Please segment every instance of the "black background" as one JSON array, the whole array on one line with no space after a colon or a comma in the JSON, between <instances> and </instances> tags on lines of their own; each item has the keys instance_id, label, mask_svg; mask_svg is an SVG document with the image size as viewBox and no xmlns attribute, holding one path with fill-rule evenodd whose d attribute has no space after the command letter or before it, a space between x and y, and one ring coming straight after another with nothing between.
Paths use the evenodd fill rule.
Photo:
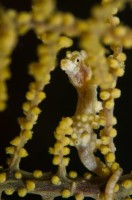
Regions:
<instances>
[{"instance_id":1,"label":"black background","mask_svg":"<svg viewBox=\"0 0 132 200\"><path fill-rule=\"evenodd\" d=\"M72 116L75 110L77 99L77 95L75 89L71 86L65 73L61 71L59 67L51 74L51 84L46 86L45 91L47 94L47 98L40 106L43 110L40 116L37 124L34 128L34 137L26 146L29 156L21 161L21 168L28 171L32 171L36 169L40 169L44 171L54 171L57 169L52 164L52 156L48 152L49 146L53 146L54 142L53 133L62 116ZM9 145L9 141L14 137L19 134L20 129L17 123L17 118L23 115L21 107L22 104L25 100L25 94L28 88L28 83L33 80L27 73L27 66L29 62L37 60L36 53L36 47L39 41L31 30L26 36L19 38L19 42L12 55L11 72L12 70L12 79L8 81L9 100L7 109L4 113L0 113L0 132L1 136L0 143L0 165L5 165L6 154L5 153L5 147ZM124 173L128 173L132 168L132 148L131 144L132 134L132 124L131 120L132 106L132 63L132 50L124 50L127 54L128 59L126 63L126 71L125 76L118 81L118 87L122 90L122 95L120 99L116 100L115 115L118 119L118 123L116 127L118 131L118 135L115 141L117 149L116 154L118 161L124 169ZM57 7L63 11L69 11L79 18L87 18L90 14L90 10L93 5L100 2L99 0L57 0ZM26 0L1 0L1 4L8 8L14 8L19 11L31 9L31 2ZM79 161L76 151L72 148L71 161L68 169L70 169L78 171L80 175L86 170ZM132 12L128 6L127 6L124 12L119 14L120 17L123 23L130 25L132 28ZM58 56L59 60L65 53L64 49ZM30 199L30 195L24 199ZM35 197L31 198L35 200Z\"/></svg>"}]
</instances>

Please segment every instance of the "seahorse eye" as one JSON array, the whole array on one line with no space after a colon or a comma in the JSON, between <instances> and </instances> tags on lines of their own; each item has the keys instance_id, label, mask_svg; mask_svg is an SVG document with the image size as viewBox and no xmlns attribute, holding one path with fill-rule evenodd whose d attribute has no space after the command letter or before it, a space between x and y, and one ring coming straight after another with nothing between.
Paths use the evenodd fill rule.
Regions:
<instances>
[{"instance_id":1,"label":"seahorse eye","mask_svg":"<svg viewBox=\"0 0 132 200\"><path fill-rule=\"evenodd\" d=\"M77 58L74 58L74 63L79 63L80 62L80 58L79 57L75 57Z\"/></svg>"}]
</instances>

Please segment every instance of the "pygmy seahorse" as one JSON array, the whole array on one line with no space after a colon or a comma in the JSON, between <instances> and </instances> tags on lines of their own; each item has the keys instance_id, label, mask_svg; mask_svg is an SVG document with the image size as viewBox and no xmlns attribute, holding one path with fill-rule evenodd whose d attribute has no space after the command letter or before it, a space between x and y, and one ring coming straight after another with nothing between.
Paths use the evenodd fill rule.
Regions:
<instances>
[{"instance_id":1,"label":"pygmy seahorse","mask_svg":"<svg viewBox=\"0 0 132 200\"><path fill-rule=\"evenodd\" d=\"M92 79L92 71L90 67L85 64L85 60L87 57L87 53L83 50L79 52L77 51L71 52L67 51L66 58L61 60L61 69L65 71L68 76L70 81L72 85L76 88L78 96L78 100L75 114L73 117L73 132L74 130L73 138L74 144L77 149L80 159L83 164L87 169L96 174L100 176L102 176L102 168L105 166L103 162L98 158L94 155L94 154L97 149L97 140L98 142L97 136L94 131L92 126L93 120L92 122L92 117L94 118L101 108L101 104L97 99L97 86L91 81Z\"/></svg>"}]
</instances>

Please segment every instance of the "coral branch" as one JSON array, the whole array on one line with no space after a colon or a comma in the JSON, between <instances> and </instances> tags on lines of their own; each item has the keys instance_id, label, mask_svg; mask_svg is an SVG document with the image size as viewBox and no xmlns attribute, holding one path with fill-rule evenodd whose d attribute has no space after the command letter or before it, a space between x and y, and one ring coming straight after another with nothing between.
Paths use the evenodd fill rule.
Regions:
<instances>
[{"instance_id":1,"label":"coral branch","mask_svg":"<svg viewBox=\"0 0 132 200\"><path fill-rule=\"evenodd\" d=\"M106 193L110 190L111 192L111 184L112 184L112 187L114 187L112 178L113 179L114 179L114 183L117 183L119 187L117 191L113 194L115 199L124 199L122 198L126 196L124 194L130 195L132 192L132 185L130 185L126 187L124 183L128 180L132 182L132 175L130 174L120 177L118 181L117 178L114 178L115 176L119 177L116 172L110 179L110 184L109 182L107 183L108 178L104 179L100 178L93 178L89 180L87 179L81 178L77 178L73 180L68 178L64 179L62 177L61 182L61 184L57 185L52 183L51 180L51 174L46 174L44 173L42 177L37 179L38 178L34 178L33 174L24 171L20 171L18 172L22 174L22 178L20 179L15 178L16 171L12 171L12 172L8 171L4 172L1 171L0 176L0 182L2 181L1 176L2 172L6 174L6 180L1 183L0 184L0 193L4 192L9 195L15 191L17 191L19 196L24 196L29 193L30 194L37 194L43 197L44 198L54 198L58 196L64 195L64 191L70 191L70 196L73 196L77 194L82 192L85 198L86 197L91 197L95 199L100 199L103 192L106 191ZM112 188L112 192L113 190L114 188ZM9 190L10 190L10 194L9 194Z\"/></svg>"},{"instance_id":2,"label":"coral branch","mask_svg":"<svg viewBox=\"0 0 132 200\"><path fill-rule=\"evenodd\" d=\"M8 94L7 90L6 81L11 77L11 73L9 69L9 66L11 62L11 54L15 47L17 43L17 38L18 36L16 30L16 25L14 22L14 16L11 14L15 14L15 10L14 13L11 13L11 11L7 11L3 10L0 8L0 111L4 111L6 107L6 102L8 98Z\"/></svg>"}]
</instances>

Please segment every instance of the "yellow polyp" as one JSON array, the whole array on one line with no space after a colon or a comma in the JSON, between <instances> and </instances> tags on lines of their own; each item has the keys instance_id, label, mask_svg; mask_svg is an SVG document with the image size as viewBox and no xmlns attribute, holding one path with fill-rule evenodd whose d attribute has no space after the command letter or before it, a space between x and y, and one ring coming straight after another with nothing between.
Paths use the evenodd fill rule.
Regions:
<instances>
[{"instance_id":1,"label":"yellow polyp","mask_svg":"<svg viewBox=\"0 0 132 200\"><path fill-rule=\"evenodd\" d=\"M111 98L109 101L108 99L105 103L105 108L110 109L112 109L114 106L114 102Z\"/></svg>"},{"instance_id":2,"label":"yellow polyp","mask_svg":"<svg viewBox=\"0 0 132 200\"><path fill-rule=\"evenodd\" d=\"M119 98L121 94L121 90L117 88L114 88L111 92L111 97L114 98Z\"/></svg>"},{"instance_id":3,"label":"yellow polyp","mask_svg":"<svg viewBox=\"0 0 132 200\"><path fill-rule=\"evenodd\" d=\"M120 20L119 17L115 16L114 16L112 20L113 24L115 25L119 25L120 24Z\"/></svg>"},{"instance_id":4,"label":"yellow polyp","mask_svg":"<svg viewBox=\"0 0 132 200\"><path fill-rule=\"evenodd\" d=\"M35 182L30 180L26 181L26 189L29 191L33 191L35 188Z\"/></svg>"},{"instance_id":5,"label":"yellow polyp","mask_svg":"<svg viewBox=\"0 0 132 200\"><path fill-rule=\"evenodd\" d=\"M128 48L132 48L132 42L131 38L125 37L123 41L123 45L124 47L130 49Z\"/></svg>"},{"instance_id":6,"label":"yellow polyp","mask_svg":"<svg viewBox=\"0 0 132 200\"><path fill-rule=\"evenodd\" d=\"M22 109L26 112L28 112L29 111L31 106L30 103L31 102L25 102L24 104L23 102Z\"/></svg>"},{"instance_id":7,"label":"yellow polyp","mask_svg":"<svg viewBox=\"0 0 132 200\"><path fill-rule=\"evenodd\" d=\"M33 172L33 176L36 178L41 178L43 174L44 173L40 170L36 170Z\"/></svg>"},{"instance_id":8,"label":"yellow polyp","mask_svg":"<svg viewBox=\"0 0 132 200\"><path fill-rule=\"evenodd\" d=\"M47 33L42 33L41 36L42 41L45 42L49 42L47 43L51 42L55 42L58 38L58 33L56 32L48 32L50 33L45 34Z\"/></svg>"},{"instance_id":9,"label":"yellow polyp","mask_svg":"<svg viewBox=\"0 0 132 200\"><path fill-rule=\"evenodd\" d=\"M7 188L9 189L5 189L4 191L6 195L12 195L14 193L14 189L13 189Z\"/></svg>"},{"instance_id":10,"label":"yellow polyp","mask_svg":"<svg viewBox=\"0 0 132 200\"><path fill-rule=\"evenodd\" d=\"M112 124L115 125L117 124L117 120L116 117L113 116L112 119Z\"/></svg>"},{"instance_id":11,"label":"yellow polyp","mask_svg":"<svg viewBox=\"0 0 132 200\"><path fill-rule=\"evenodd\" d=\"M122 186L126 188L127 189L131 188L132 186L132 180L126 180L122 182Z\"/></svg>"},{"instance_id":12,"label":"yellow polyp","mask_svg":"<svg viewBox=\"0 0 132 200\"><path fill-rule=\"evenodd\" d=\"M9 146L11 147L6 147L6 153L8 154L12 154L10 155L14 154L15 150L14 146Z\"/></svg>"},{"instance_id":13,"label":"yellow polyp","mask_svg":"<svg viewBox=\"0 0 132 200\"><path fill-rule=\"evenodd\" d=\"M79 32L82 32L87 30L87 23L86 22L82 20L78 20L76 24L77 28Z\"/></svg>"},{"instance_id":14,"label":"yellow polyp","mask_svg":"<svg viewBox=\"0 0 132 200\"><path fill-rule=\"evenodd\" d=\"M9 98L8 97L7 93L3 92L3 94L1 91L0 100L1 101L5 101Z\"/></svg>"},{"instance_id":15,"label":"yellow polyp","mask_svg":"<svg viewBox=\"0 0 132 200\"><path fill-rule=\"evenodd\" d=\"M11 145L18 146L21 142L21 138L18 136L16 137L11 141L10 142Z\"/></svg>"},{"instance_id":16,"label":"yellow polyp","mask_svg":"<svg viewBox=\"0 0 132 200\"><path fill-rule=\"evenodd\" d=\"M29 90L36 90L36 86L37 86L36 82L31 82L29 85Z\"/></svg>"},{"instance_id":17,"label":"yellow polyp","mask_svg":"<svg viewBox=\"0 0 132 200\"><path fill-rule=\"evenodd\" d=\"M84 198L84 196L82 192L75 194L75 199L78 200L83 200Z\"/></svg>"},{"instance_id":18,"label":"yellow polyp","mask_svg":"<svg viewBox=\"0 0 132 200\"><path fill-rule=\"evenodd\" d=\"M73 132L73 128L71 127L69 127L65 129L65 134L67 135L71 135Z\"/></svg>"},{"instance_id":19,"label":"yellow polyp","mask_svg":"<svg viewBox=\"0 0 132 200\"><path fill-rule=\"evenodd\" d=\"M112 10L112 14L115 15L117 14L118 10L118 8L114 7Z\"/></svg>"},{"instance_id":20,"label":"yellow polyp","mask_svg":"<svg viewBox=\"0 0 132 200\"><path fill-rule=\"evenodd\" d=\"M25 121L22 125L23 128L27 130L31 130L33 127L33 123L30 121L26 122Z\"/></svg>"},{"instance_id":21,"label":"yellow polyp","mask_svg":"<svg viewBox=\"0 0 132 200\"><path fill-rule=\"evenodd\" d=\"M113 42L113 38L110 34L106 34L108 35L103 36L103 40L104 44L109 45Z\"/></svg>"},{"instance_id":22,"label":"yellow polyp","mask_svg":"<svg viewBox=\"0 0 132 200\"><path fill-rule=\"evenodd\" d=\"M112 128L109 132L109 136L114 138L115 137L117 136L117 130L114 128Z\"/></svg>"},{"instance_id":23,"label":"yellow polyp","mask_svg":"<svg viewBox=\"0 0 132 200\"><path fill-rule=\"evenodd\" d=\"M111 152L109 152L109 153L105 155L106 162L111 163L113 163L115 160L115 154Z\"/></svg>"},{"instance_id":24,"label":"yellow polyp","mask_svg":"<svg viewBox=\"0 0 132 200\"><path fill-rule=\"evenodd\" d=\"M114 188L114 192L118 192L120 187L119 188L119 184L116 184Z\"/></svg>"},{"instance_id":25,"label":"yellow polyp","mask_svg":"<svg viewBox=\"0 0 132 200\"><path fill-rule=\"evenodd\" d=\"M49 23L54 26L58 26L62 24L62 19L63 21L62 14L60 13L56 13L52 15L49 20Z\"/></svg>"},{"instance_id":26,"label":"yellow polyp","mask_svg":"<svg viewBox=\"0 0 132 200\"><path fill-rule=\"evenodd\" d=\"M106 155L110 150L108 146L102 145L101 144L100 150L103 155Z\"/></svg>"},{"instance_id":27,"label":"yellow polyp","mask_svg":"<svg viewBox=\"0 0 132 200\"><path fill-rule=\"evenodd\" d=\"M56 130L55 134L54 134L56 139L59 140L61 140L63 133L64 135L64 130L62 129L59 128L61 127L57 127Z\"/></svg>"},{"instance_id":28,"label":"yellow polyp","mask_svg":"<svg viewBox=\"0 0 132 200\"><path fill-rule=\"evenodd\" d=\"M59 153L63 151L61 150L63 149L59 150L55 148L54 147L53 152L52 154L56 155L60 155L62 153Z\"/></svg>"},{"instance_id":29,"label":"yellow polyp","mask_svg":"<svg viewBox=\"0 0 132 200\"><path fill-rule=\"evenodd\" d=\"M31 113L35 115L39 115L41 113L41 109L36 106L31 109Z\"/></svg>"},{"instance_id":30,"label":"yellow polyp","mask_svg":"<svg viewBox=\"0 0 132 200\"><path fill-rule=\"evenodd\" d=\"M122 26L119 26L114 29L114 34L118 37L120 37L125 36L125 35L127 31L127 29L126 28Z\"/></svg>"},{"instance_id":31,"label":"yellow polyp","mask_svg":"<svg viewBox=\"0 0 132 200\"><path fill-rule=\"evenodd\" d=\"M43 80L45 83L46 84L50 82L50 75L49 74L45 74L43 77ZM54 63L53 67L55 65ZM44 100L46 97L45 95L45 97ZM50 62L51 64L51 61Z\"/></svg>"},{"instance_id":32,"label":"yellow polyp","mask_svg":"<svg viewBox=\"0 0 132 200\"><path fill-rule=\"evenodd\" d=\"M109 176L110 172L110 169L108 167L104 167L103 166L102 171L104 175L105 176Z\"/></svg>"},{"instance_id":33,"label":"yellow polyp","mask_svg":"<svg viewBox=\"0 0 132 200\"><path fill-rule=\"evenodd\" d=\"M63 47L67 48L71 46L72 46L73 42L72 39L69 38L65 36L62 36L59 38L58 45L60 48L65 48Z\"/></svg>"},{"instance_id":34,"label":"yellow polyp","mask_svg":"<svg viewBox=\"0 0 132 200\"><path fill-rule=\"evenodd\" d=\"M18 191L18 195L21 197L25 197L27 194L27 189L25 188L19 188Z\"/></svg>"},{"instance_id":35,"label":"yellow polyp","mask_svg":"<svg viewBox=\"0 0 132 200\"><path fill-rule=\"evenodd\" d=\"M100 93L100 97L102 100L106 100L109 99L110 95L111 94L107 91L101 91Z\"/></svg>"},{"instance_id":36,"label":"yellow polyp","mask_svg":"<svg viewBox=\"0 0 132 200\"><path fill-rule=\"evenodd\" d=\"M111 68L115 69L119 67L119 64L118 60L117 60L113 58L108 58L108 64L109 64Z\"/></svg>"},{"instance_id":37,"label":"yellow polyp","mask_svg":"<svg viewBox=\"0 0 132 200\"><path fill-rule=\"evenodd\" d=\"M78 175L76 171L70 171L68 174L70 178L76 178Z\"/></svg>"},{"instance_id":38,"label":"yellow polyp","mask_svg":"<svg viewBox=\"0 0 132 200\"><path fill-rule=\"evenodd\" d=\"M30 30L30 26L27 25L29 24L24 24L20 26L18 30L18 33L23 36L24 35Z\"/></svg>"},{"instance_id":39,"label":"yellow polyp","mask_svg":"<svg viewBox=\"0 0 132 200\"><path fill-rule=\"evenodd\" d=\"M6 180L6 173L4 172L2 173L0 173L0 183L4 183Z\"/></svg>"},{"instance_id":40,"label":"yellow polyp","mask_svg":"<svg viewBox=\"0 0 132 200\"><path fill-rule=\"evenodd\" d=\"M54 154L55 150L54 152L54 148L50 147L49 148L49 152L50 154Z\"/></svg>"},{"instance_id":41,"label":"yellow polyp","mask_svg":"<svg viewBox=\"0 0 132 200\"><path fill-rule=\"evenodd\" d=\"M89 180L90 179L92 178L92 174L88 172L84 173L84 178Z\"/></svg>"},{"instance_id":42,"label":"yellow polyp","mask_svg":"<svg viewBox=\"0 0 132 200\"><path fill-rule=\"evenodd\" d=\"M54 63L54 61L52 57L50 55L46 54L44 56L40 56L39 60L40 64L40 68L39 66L40 70L41 71L37 71L40 72L44 73L45 76L47 74L44 72L46 72L44 68L45 65L49 63L49 64ZM46 34L45 32L44 35L43 33L41 37L44 38L44 36L47 36L47 40L49 38L50 40L50 36L52 40L52 35L54 37L58 35L56 32L56 34L50 33ZM42 92L44 91L39 91Z\"/></svg>"},{"instance_id":43,"label":"yellow polyp","mask_svg":"<svg viewBox=\"0 0 132 200\"><path fill-rule=\"evenodd\" d=\"M65 146L62 150L62 153L64 156L69 154L70 152L70 148L66 147Z\"/></svg>"},{"instance_id":44,"label":"yellow polyp","mask_svg":"<svg viewBox=\"0 0 132 200\"><path fill-rule=\"evenodd\" d=\"M55 165L59 165L61 161L61 160L60 156L56 155L56 157L55 155L52 161L53 164Z\"/></svg>"},{"instance_id":45,"label":"yellow polyp","mask_svg":"<svg viewBox=\"0 0 132 200\"><path fill-rule=\"evenodd\" d=\"M27 149L21 148L18 153L18 156L22 158L25 157L29 156L28 155L27 151L25 150Z\"/></svg>"},{"instance_id":46,"label":"yellow polyp","mask_svg":"<svg viewBox=\"0 0 132 200\"><path fill-rule=\"evenodd\" d=\"M100 126L98 122L93 121L91 124L92 128L94 129L98 129Z\"/></svg>"},{"instance_id":47,"label":"yellow polyp","mask_svg":"<svg viewBox=\"0 0 132 200\"><path fill-rule=\"evenodd\" d=\"M28 91L26 94L26 99L30 101L32 101L35 97L35 95L36 91L34 90L30 90L32 91Z\"/></svg>"},{"instance_id":48,"label":"yellow polyp","mask_svg":"<svg viewBox=\"0 0 132 200\"><path fill-rule=\"evenodd\" d=\"M40 64L40 68L39 66L40 70L38 71L39 73L42 72L45 77L46 75L47 77L48 73L46 73L44 66L45 68L48 63L51 65L54 65L55 63L54 59L52 58L55 58L50 55L46 54L43 55L45 56L40 56L39 60ZM48 33L48 34L44 33L45 34L41 36L44 36L46 34L47 36L47 40L49 38L50 40L50 36L52 40L52 37L58 37L58 34L57 33L53 34L54 33ZM42 92L41 90L40 92ZM54 39L55 41L55 38Z\"/></svg>"},{"instance_id":49,"label":"yellow polyp","mask_svg":"<svg viewBox=\"0 0 132 200\"><path fill-rule=\"evenodd\" d=\"M29 23L31 19L31 14L27 12L23 12L25 11L21 12L20 12L16 19L17 19L17 22L21 24L25 23L23 24L28 23Z\"/></svg>"},{"instance_id":50,"label":"yellow polyp","mask_svg":"<svg viewBox=\"0 0 132 200\"><path fill-rule=\"evenodd\" d=\"M66 189L63 189L61 193L63 199L64 198L68 198L72 195L71 194L70 190Z\"/></svg>"},{"instance_id":51,"label":"yellow polyp","mask_svg":"<svg viewBox=\"0 0 132 200\"><path fill-rule=\"evenodd\" d=\"M124 75L124 69L122 68L117 68L115 72L114 72L116 76L121 77Z\"/></svg>"},{"instance_id":52,"label":"yellow polyp","mask_svg":"<svg viewBox=\"0 0 132 200\"><path fill-rule=\"evenodd\" d=\"M84 114L83 113L80 117L80 120L83 122L87 122L88 118L88 115Z\"/></svg>"},{"instance_id":53,"label":"yellow polyp","mask_svg":"<svg viewBox=\"0 0 132 200\"><path fill-rule=\"evenodd\" d=\"M120 165L118 164L120 163L114 162L111 167L112 172L115 172L118 168L119 170Z\"/></svg>"},{"instance_id":54,"label":"yellow polyp","mask_svg":"<svg viewBox=\"0 0 132 200\"><path fill-rule=\"evenodd\" d=\"M63 25L69 26L73 25L74 21L75 21L74 17L71 13L67 13L63 15Z\"/></svg>"},{"instance_id":55,"label":"yellow polyp","mask_svg":"<svg viewBox=\"0 0 132 200\"><path fill-rule=\"evenodd\" d=\"M78 134L74 133L71 135L72 139L77 139L77 135Z\"/></svg>"},{"instance_id":56,"label":"yellow polyp","mask_svg":"<svg viewBox=\"0 0 132 200\"><path fill-rule=\"evenodd\" d=\"M99 119L99 123L101 126L105 126L106 122L106 119L105 118L101 118Z\"/></svg>"},{"instance_id":57,"label":"yellow polyp","mask_svg":"<svg viewBox=\"0 0 132 200\"><path fill-rule=\"evenodd\" d=\"M18 171L17 172L16 171L14 175L16 179L21 179L22 177L22 173Z\"/></svg>"},{"instance_id":58,"label":"yellow polyp","mask_svg":"<svg viewBox=\"0 0 132 200\"><path fill-rule=\"evenodd\" d=\"M15 18L17 14L16 10L10 9L7 11L7 16L12 19L14 19Z\"/></svg>"},{"instance_id":59,"label":"yellow polyp","mask_svg":"<svg viewBox=\"0 0 132 200\"><path fill-rule=\"evenodd\" d=\"M36 122L39 116L35 114L32 115L32 120L31 120L33 124L33 125L37 123Z\"/></svg>"},{"instance_id":60,"label":"yellow polyp","mask_svg":"<svg viewBox=\"0 0 132 200\"><path fill-rule=\"evenodd\" d=\"M101 139L102 144L107 145L109 144L110 138L111 137L106 136L102 136Z\"/></svg>"},{"instance_id":61,"label":"yellow polyp","mask_svg":"<svg viewBox=\"0 0 132 200\"><path fill-rule=\"evenodd\" d=\"M64 137L63 141L63 145L66 146L70 144L70 138L68 137Z\"/></svg>"},{"instance_id":62,"label":"yellow polyp","mask_svg":"<svg viewBox=\"0 0 132 200\"><path fill-rule=\"evenodd\" d=\"M61 140L62 138L63 133L64 135L64 131L58 128L57 127L55 134L54 135L57 140Z\"/></svg>"},{"instance_id":63,"label":"yellow polyp","mask_svg":"<svg viewBox=\"0 0 132 200\"><path fill-rule=\"evenodd\" d=\"M5 80L10 78L11 76L11 75L10 71L6 68L2 70L1 71L1 79Z\"/></svg>"},{"instance_id":64,"label":"yellow polyp","mask_svg":"<svg viewBox=\"0 0 132 200\"><path fill-rule=\"evenodd\" d=\"M59 151L60 150L64 147L63 146L62 142L56 142L54 146L54 149Z\"/></svg>"},{"instance_id":65,"label":"yellow polyp","mask_svg":"<svg viewBox=\"0 0 132 200\"><path fill-rule=\"evenodd\" d=\"M120 53L116 56L116 58L119 62L123 62L126 61L127 58L125 53L122 52Z\"/></svg>"},{"instance_id":66,"label":"yellow polyp","mask_svg":"<svg viewBox=\"0 0 132 200\"><path fill-rule=\"evenodd\" d=\"M60 127L64 129L71 126L73 122L73 121L70 117L66 117L65 119L64 117L60 123Z\"/></svg>"},{"instance_id":67,"label":"yellow polyp","mask_svg":"<svg viewBox=\"0 0 132 200\"><path fill-rule=\"evenodd\" d=\"M55 175L51 178L51 180L52 184L56 185L60 185L61 183L61 181L59 177Z\"/></svg>"},{"instance_id":68,"label":"yellow polyp","mask_svg":"<svg viewBox=\"0 0 132 200\"><path fill-rule=\"evenodd\" d=\"M41 101L44 100L46 98L46 94L43 92L39 92L36 96L36 98L39 98L37 99Z\"/></svg>"},{"instance_id":69,"label":"yellow polyp","mask_svg":"<svg viewBox=\"0 0 132 200\"><path fill-rule=\"evenodd\" d=\"M32 139L32 132L29 130L24 130L22 133L22 134L25 138L27 140Z\"/></svg>"}]
</instances>

